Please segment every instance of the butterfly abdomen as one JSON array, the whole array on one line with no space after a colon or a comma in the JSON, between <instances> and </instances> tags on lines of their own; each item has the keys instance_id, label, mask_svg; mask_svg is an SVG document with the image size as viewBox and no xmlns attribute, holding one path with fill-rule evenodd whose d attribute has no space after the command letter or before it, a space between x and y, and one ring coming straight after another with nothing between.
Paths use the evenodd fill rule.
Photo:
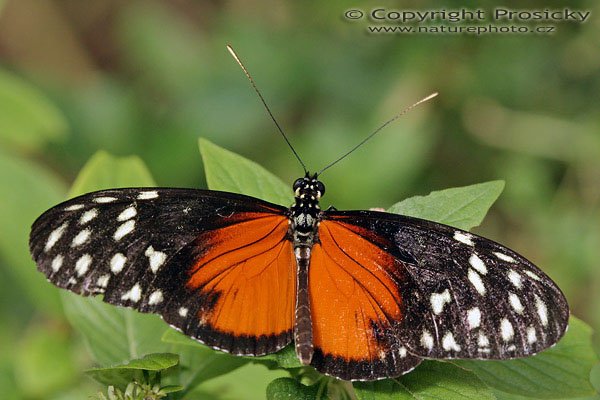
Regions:
<instances>
[{"instance_id":1,"label":"butterfly abdomen","mask_svg":"<svg viewBox=\"0 0 600 400\"><path fill-rule=\"evenodd\" d=\"M295 254L297 266L297 284L294 331L294 336L296 352L299 359L304 365L309 365L312 359L314 349L312 341L313 341L312 325L308 284L308 276L310 261L311 247L303 246L295 248Z\"/></svg>"}]
</instances>

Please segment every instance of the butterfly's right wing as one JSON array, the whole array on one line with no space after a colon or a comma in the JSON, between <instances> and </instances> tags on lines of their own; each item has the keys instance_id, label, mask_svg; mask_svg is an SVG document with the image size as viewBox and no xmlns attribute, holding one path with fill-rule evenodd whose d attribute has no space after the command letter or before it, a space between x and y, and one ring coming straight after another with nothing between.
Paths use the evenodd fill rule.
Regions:
<instances>
[{"instance_id":1,"label":"butterfly's right wing","mask_svg":"<svg viewBox=\"0 0 600 400\"><path fill-rule=\"evenodd\" d=\"M508 359L533 355L555 344L566 332L569 316L568 304L560 289L546 274L521 255L491 240L452 227L426 220L382 212L362 211L335 211L327 214L327 223L340 225L382 239L379 246L402 262L403 279L399 280L405 312L398 326L399 337L410 353L418 357L442 359Z\"/></svg>"},{"instance_id":2,"label":"butterfly's right wing","mask_svg":"<svg viewBox=\"0 0 600 400\"><path fill-rule=\"evenodd\" d=\"M237 354L266 354L280 349L291 341L295 292L295 270L291 245L287 239L288 221L285 208L246 196L222 192L187 189L132 188L99 191L80 196L52 208L39 217L33 225L30 238L30 249L39 269L56 286L84 295L103 294L104 301L115 305L131 307L143 312L158 313L170 324L187 334L213 347Z\"/></svg>"}]
</instances>

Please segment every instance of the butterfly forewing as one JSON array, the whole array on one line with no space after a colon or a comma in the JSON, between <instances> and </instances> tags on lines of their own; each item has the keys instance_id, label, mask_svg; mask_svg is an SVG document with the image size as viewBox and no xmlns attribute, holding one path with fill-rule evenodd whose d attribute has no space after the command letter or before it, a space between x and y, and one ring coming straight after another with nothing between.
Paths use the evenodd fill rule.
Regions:
<instances>
[{"instance_id":1,"label":"butterfly forewing","mask_svg":"<svg viewBox=\"0 0 600 400\"><path fill-rule=\"evenodd\" d=\"M261 354L277 350L290 342L293 310L282 299L293 299L294 281L288 278L293 274L292 248L280 249L290 242L284 241L287 225L284 208L249 197L221 192L187 189L132 188L98 191L75 198L50 209L33 224L29 247L39 269L56 285L83 295L103 294L105 302L131 307L144 312L156 312L176 328L214 347L240 354ZM266 220L268 231L262 232ZM259 221L253 225L247 221Z\"/></svg>"},{"instance_id":2,"label":"butterfly forewing","mask_svg":"<svg viewBox=\"0 0 600 400\"><path fill-rule=\"evenodd\" d=\"M360 227L373 234L390 240L388 251L402 259L412 284L404 287L402 298L407 311L400 323L398 333L402 342L414 356L430 358L454 358L505 359L532 355L555 344L566 331L569 315L567 303L559 288L540 270L522 256L490 240L447 226L429 221L387 213L361 211L329 212L325 218Z\"/></svg>"}]
</instances>

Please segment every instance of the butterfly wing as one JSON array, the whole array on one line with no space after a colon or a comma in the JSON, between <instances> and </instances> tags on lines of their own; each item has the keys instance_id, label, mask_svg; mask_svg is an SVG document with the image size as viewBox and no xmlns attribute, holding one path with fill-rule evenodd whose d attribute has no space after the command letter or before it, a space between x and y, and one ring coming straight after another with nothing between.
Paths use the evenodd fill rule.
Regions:
<instances>
[{"instance_id":1,"label":"butterfly wing","mask_svg":"<svg viewBox=\"0 0 600 400\"><path fill-rule=\"evenodd\" d=\"M407 372L419 364L421 359L410 354L396 333L408 311L403 296L413 284L411 277L407 275L403 259L392 255L378 246L379 242L367 231L358 227L327 220L320 223L319 230L319 241L313 246L309 274L309 289L312 320L314 353L311 364L319 371L347 380L370 380L397 376Z\"/></svg>"},{"instance_id":2,"label":"butterfly wing","mask_svg":"<svg viewBox=\"0 0 600 400\"><path fill-rule=\"evenodd\" d=\"M213 347L237 354L266 354L280 349L291 341L292 336L295 283L291 244L286 238L288 223L284 208L246 196L222 192L186 189L144 189L133 188L98 191L75 198L46 211L33 225L30 238L30 249L39 269L55 285L83 295L103 294L104 301L115 305L131 307L143 312L158 313L170 324L187 334Z\"/></svg>"},{"instance_id":3,"label":"butterfly wing","mask_svg":"<svg viewBox=\"0 0 600 400\"><path fill-rule=\"evenodd\" d=\"M404 273L411 277L401 291L405 311L399 324L398 333L402 343L412 355L429 358L504 359L533 355L555 344L567 330L569 311L565 297L553 281L529 261L513 251L493 241L444 225L425 220L381 212L359 211L334 212L326 213L327 223L343 224L363 229L382 241L378 246L403 261Z\"/></svg>"}]
</instances>

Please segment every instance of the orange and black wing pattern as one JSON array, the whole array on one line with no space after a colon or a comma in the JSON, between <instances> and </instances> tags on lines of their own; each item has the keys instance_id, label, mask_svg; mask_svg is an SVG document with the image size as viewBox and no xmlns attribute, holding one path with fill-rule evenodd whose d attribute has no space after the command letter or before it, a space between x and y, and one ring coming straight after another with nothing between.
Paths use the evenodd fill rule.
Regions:
<instances>
[{"instance_id":1,"label":"orange and black wing pattern","mask_svg":"<svg viewBox=\"0 0 600 400\"><path fill-rule=\"evenodd\" d=\"M371 250L364 243L357 246L360 250L345 250L356 260L364 259L375 260L375 254L383 254L372 265L379 265L394 278L388 286L384 272L378 274L381 290L389 287L390 299L380 298L374 301L382 311L390 309L391 320L397 322L394 332L408 353L421 358L448 359L507 359L530 356L554 345L565 334L569 316L569 310L565 297L555 283L542 271L518 253L490 240L462 230L430 221L383 212L361 211L327 211L320 233L324 251L332 247L332 243L341 243L340 248L350 247L352 242L349 235L341 231L343 226L378 245ZM399 296L399 314L393 314L394 308L391 299ZM395 287L399 289L398 296L393 296ZM361 285L366 286L364 278L360 278ZM346 316L346 324L352 324ZM358 293L353 300L360 298ZM380 295L386 291L378 290Z\"/></svg>"},{"instance_id":2,"label":"orange and black wing pattern","mask_svg":"<svg viewBox=\"0 0 600 400\"><path fill-rule=\"evenodd\" d=\"M400 340L397 333L407 311L404 299L406 288L413 286L411 278L407 275L402 258L386 250L389 244L386 240L359 226L331 219L322 221L319 227L319 242L313 246L309 274L309 288L313 330L314 353L311 364L319 371L347 380L370 380L396 376L411 370L422 360L411 355Z\"/></svg>"},{"instance_id":3,"label":"orange and black wing pattern","mask_svg":"<svg viewBox=\"0 0 600 400\"><path fill-rule=\"evenodd\" d=\"M129 188L94 192L72 199L45 212L33 225L30 241L31 252L40 270L56 285L83 295L102 294L105 302L159 314L170 324L185 333L213 347L237 354L266 354L282 348L292 340L294 296L295 288L293 251L287 238L288 222L285 208L246 196L213 191L165 188Z\"/></svg>"},{"instance_id":4,"label":"orange and black wing pattern","mask_svg":"<svg viewBox=\"0 0 600 400\"><path fill-rule=\"evenodd\" d=\"M242 213L236 217L238 221L231 225L201 234L182 254L184 258L195 260L187 272L188 277L185 288L191 298L189 312L196 316L198 323L191 327L184 327L185 333L213 347L236 354L251 355L263 355L276 351L291 342L295 301L295 264L291 242L286 237L288 229L288 220L285 216L260 213Z\"/></svg>"}]
</instances>

